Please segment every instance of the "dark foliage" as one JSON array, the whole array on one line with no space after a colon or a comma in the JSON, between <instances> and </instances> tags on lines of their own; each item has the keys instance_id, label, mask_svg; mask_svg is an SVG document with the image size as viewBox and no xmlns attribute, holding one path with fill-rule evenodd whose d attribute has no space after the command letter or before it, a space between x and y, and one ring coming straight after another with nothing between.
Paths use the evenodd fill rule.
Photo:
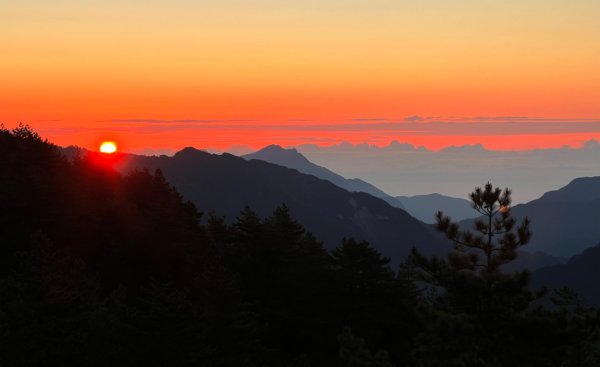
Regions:
<instances>
[{"instance_id":1,"label":"dark foliage","mask_svg":"<svg viewBox=\"0 0 600 367\"><path fill-rule=\"evenodd\" d=\"M508 214L509 194L486 189L472 198L478 207L500 217L477 226L484 238L461 232L449 218L439 215L439 226L458 246L448 260L426 257L415 250L397 273L389 266L390 260L363 241L347 238L331 252L291 216L290 209L282 203L270 215L260 216L247 206L232 223L212 212L204 224L200 212L169 185L161 171L138 170L123 176L112 169L113 160L92 154L68 159L24 125L12 130L0 129L0 366L142 365L147 366L503 366L597 366L600 357L599 315L568 288L552 292L542 301L528 288L529 273L503 274L500 266L514 260L516 248L528 241L527 223L518 227ZM492 244L490 228L502 235L500 242Z\"/></svg>"},{"instance_id":2,"label":"dark foliage","mask_svg":"<svg viewBox=\"0 0 600 367\"><path fill-rule=\"evenodd\" d=\"M362 192L349 192L328 181L278 165L258 160L248 160L228 154L217 155L187 147L171 157L164 156L156 157L126 155L120 165L122 173L134 169L160 169L168 180L178 191L202 210L208 212L214 211L219 215L225 215L230 225L243 207L250 206L259 217L268 217L280 203L286 203L296 219L309 229L324 245L330 251L337 246L343 237L354 237L366 240L374 247L391 258L395 266L407 256L412 246L417 246L426 254L440 254L444 240L430 227L412 217L402 209L392 207L383 200Z\"/></svg>"},{"instance_id":3,"label":"dark foliage","mask_svg":"<svg viewBox=\"0 0 600 367\"><path fill-rule=\"evenodd\" d=\"M25 125L13 130L0 129L0 199L2 203L0 237L1 264L0 279L0 366L36 365L194 365L200 361L214 365L250 364L258 354L253 317L243 301L240 290L227 272L221 252L209 239L204 228L199 224L200 214L166 183L160 172L139 171L123 177L92 156L69 161L62 156L57 148L46 142Z\"/></svg>"},{"instance_id":4,"label":"dark foliage","mask_svg":"<svg viewBox=\"0 0 600 367\"><path fill-rule=\"evenodd\" d=\"M510 214L510 189L500 190L489 183L482 189L477 187L470 197L473 208L483 217L475 222L475 233L463 230L447 216L437 212L437 226L454 244L454 250L448 254L447 259L429 258L414 250L409 259L412 272L427 293L419 307L424 328L418 338L414 355L420 366L514 366L573 366L584 365L584 360L592 355L588 340L597 340L598 324L596 312L590 309L578 314L567 308L549 310L542 307L544 291L532 292L529 287L530 273L526 271L503 273L500 267L513 261L517 255L516 249L527 244L531 236L527 217L518 226Z\"/></svg>"}]
</instances>

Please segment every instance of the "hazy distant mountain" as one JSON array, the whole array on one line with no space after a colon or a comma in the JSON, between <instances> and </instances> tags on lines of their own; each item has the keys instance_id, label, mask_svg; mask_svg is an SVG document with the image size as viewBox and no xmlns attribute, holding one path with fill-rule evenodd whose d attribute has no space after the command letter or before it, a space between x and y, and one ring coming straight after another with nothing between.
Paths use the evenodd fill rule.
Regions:
<instances>
[{"instance_id":1,"label":"hazy distant mountain","mask_svg":"<svg viewBox=\"0 0 600 367\"><path fill-rule=\"evenodd\" d=\"M298 170L299 172L312 175L316 177L330 181L340 187L352 192L364 192L380 198L384 200L393 206L403 208L402 204L397 200L376 187L360 179L347 179L324 167L312 163L295 149L285 149L278 145L271 145L252 153L241 156L246 159L257 159Z\"/></svg>"},{"instance_id":2,"label":"hazy distant mountain","mask_svg":"<svg viewBox=\"0 0 600 367\"><path fill-rule=\"evenodd\" d=\"M522 218L527 215L532 221L530 228L533 234L530 244L526 245L525 250L533 252L542 251L551 255L562 257L570 257L596 244L600 238L600 177L586 177L573 180L566 186L558 190L546 193L540 198L524 204L516 205L511 212L515 218ZM461 225L470 226L471 221L463 221Z\"/></svg>"},{"instance_id":3,"label":"hazy distant mountain","mask_svg":"<svg viewBox=\"0 0 600 367\"><path fill-rule=\"evenodd\" d=\"M557 265L540 269L533 273L532 282L533 286L537 287L546 286L553 288L568 287L573 289L582 297L584 301L591 305L600 306L600 289L598 286L598 279L600 279L600 244L587 249L582 253L573 257L565 264Z\"/></svg>"},{"instance_id":4,"label":"hazy distant mountain","mask_svg":"<svg viewBox=\"0 0 600 367\"><path fill-rule=\"evenodd\" d=\"M418 219L426 223L435 223L434 216L436 212L441 210L445 214L450 216L457 221L476 217L477 213L471 206L469 200L446 196L435 193L427 195L419 195L410 197L404 196L397 196L396 199L401 202L406 211Z\"/></svg>"},{"instance_id":5,"label":"hazy distant mountain","mask_svg":"<svg viewBox=\"0 0 600 367\"><path fill-rule=\"evenodd\" d=\"M392 207L384 201L365 193L347 191L328 181L287 168L260 160L246 160L229 154L215 155L191 148L187 148L170 157L126 156L123 169L147 168L151 170L160 168L166 177L185 198L195 203L199 209L205 212L213 210L218 214L226 215L232 221L247 204L261 216L269 216L278 204L285 203L291 208L291 214L311 231L330 248L337 246L342 238L352 236L370 241L374 247L398 263L414 245L427 253L444 253L451 247L433 228L417 220L401 209Z\"/></svg>"}]
</instances>

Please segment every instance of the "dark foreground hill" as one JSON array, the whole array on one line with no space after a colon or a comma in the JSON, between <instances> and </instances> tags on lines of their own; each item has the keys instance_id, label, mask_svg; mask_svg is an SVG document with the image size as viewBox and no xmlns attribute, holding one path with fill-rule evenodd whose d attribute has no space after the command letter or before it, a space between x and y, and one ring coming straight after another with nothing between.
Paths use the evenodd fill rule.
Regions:
<instances>
[{"instance_id":1,"label":"dark foreground hill","mask_svg":"<svg viewBox=\"0 0 600 367\"><path fill-rule=\"evenodd\" d=\"M330 251L324 249L321 242L290 216L289 209L281 205L262 219L246 208L230 226L216 216L203 221L193 204L184 202L178 192L169 185L161 172L136 171L122 176L111 168L124 156L88 156L66 160L57 149L23 126L11 131L0 127L0 255L0 366L246 366L251 367L274 366L407 366L411 367L474 366L588 367L598 365L598 311L567 307L556 311L532 306L527 273L507 274L465 271L445 261L413 253L403 268L389 267L389 261L366 243L349 238ZM426 293L418 288L428 285Z\"/></svg>"},{"instance_id":2,"label":"dark foreground hill","mask_svg":"<svg viewBox=\"0 0 600 367\"><path fill-rule=\"evenodd\" d=\"M111 169L107 160L83 159L67 160L58 148L44 141L30 129L22 126L12 131L0 128L0 288L0 366L120 366L209 365L213 366L242 365L248 358L248 347L253 348L255 336L247 334L244 304L225 265L221 254L199 223L199 214L192 204L184 202L179 194L161 176L142 171L123 176ZM241 338L249 345L241 347L238 342Z\"/></svg>"},{"instance_id":3,"label":"dark foreground hill","mask_svg":"<svg viewBox=\"0 0 600 367\"><path fill-rule=\"evenodd\" d=\"M151 170L160 169L166 177L186 199L190 200L203 212L213 211L220 215L225 215L229 221L234 220L246 205L263 217L271 212L276 207L285 202L293 215L330 248L337 246L343 237L354 237L368 241L378 250L398 262L407 255L411 247L415 246L427 253L445 253L450 246L431 227L417 220L401 209L392 207L384 201L362 192L349 192L325 180L301 173L296 170L258 160L246 160L229 154L215 155L188 147L171 157L126 156L122 167L126 170L146 168Z\"/></svg>"},{"instance_id":4,"label":"dark foreground hill","mask_svg":"<svg viewBox=\"0 0 600 367\"><path fill-rule=\"evenodd\" d=\"M0 246L0 365L5 366L238 366L345 366L358 358L369 363L391 360L403 366L412 358L413 340L420 331L414 309L417 294L409 283L388 266L390 261L367 244L350 238L327 252L320 242L289 215L289 210L281 205L262 218L245 209L230 226L212 216L204 226L194 205L183 201L179 193L168 184L160 170L153 173L143 170L122 175L112 169L124 156L91 154L66 160L58 148L47 143L25 126L11 132L0 127L0 196L2 200ZM370 340L368 346L355 332Z\"/></svg>"},{"instance_id":5,"label":"dark foreground hill","mask_svg":"<svg viewBox=\"0 0 600 367\"><path fill-rule=\"evenodd\" d=\"M596 307L600 307L600 286L599 282L600 276L600 243L571 258L567 263L543 268L538 270L533 273L533 285L537 287L546 286L552 288L557 288L568 287L576 291L584 302Z\"/></svg>"},{"instance_id":6,"label":"dark foreground hill","mask_svg":"<svg viewBox=\"0 0 600 367\"><path fill-rule=\"evenodd\" d=\"M403 365L411 358L412 340L418 331L414 308L417 293L388 266L390 261L364 242L348 239L329 252L291 216L286 206L274 207L263 219L247 209L230 226L214 216L204 225L199 212L168 184L162 172L142 170L121 175L113 169L125 156L90 154L69 159L25 126L10 132L0 126L0 197L2 201L0 243L0 365L5 366L309 366L343 366L358 357L376 360L366 348L354 349L364 342L352 332L368 338L373 348L391 350L385 357Z\"/></svg>"}]
</instances>

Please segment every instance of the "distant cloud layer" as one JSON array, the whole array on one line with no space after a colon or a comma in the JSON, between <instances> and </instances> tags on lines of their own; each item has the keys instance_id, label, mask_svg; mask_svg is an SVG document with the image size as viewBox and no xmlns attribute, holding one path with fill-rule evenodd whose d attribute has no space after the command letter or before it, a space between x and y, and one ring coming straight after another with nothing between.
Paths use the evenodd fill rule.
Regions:
<instances>
[{"instance_id":1,"label":"distant cloud layer","mask_svg":"<svg viewBox=\"0 0 600 367\"><path fill-rule=\"evenodd\" d=\"M296 119L276 121L263 121L242 117L234 119L214 119L198 117L174 118L116 118L111 120L95 121L93 125L66 125L62 122L54 122L38 130L42 135L59 144L80 144L93 150L98 139L116 139L123 142L127 150L139 152L148 149L179 149L186 145L223 151L230 147L243 145L255 148L273 144L298 146L304 144L330 145L346 141L371 145L384 146L395 140L437 150L453 145L480 144L490 149L513 150L559 147L564 145L579 146L585 141L594 138L600 139L600 119L555 119L521 116L480 116L474 117L413 115L399 118L377 117L360 117L348 119L344 121L324 122L308 119Z\"/></svg>"},{"instance_id":2,"label":"distant cloud layer","mask_svg":"<svg viewBox=\"0 0 600 367\"><path fill-rule=\"evenodd\" d=\"M393 142L388 145L379 147L367 144L353 144L346 142L323 147L312 144L298 146L298 150L313 162L326 167L346 177L363 179L393 195L412 195L438 193L464 198L473 187L491 181L496 185L513 188L515 202L525 202L536 198L547 191L554 190L565 185L573 179L579 177L600 175L600 143L593 139L586 142L579 148L566 147L551 149L541 149L525 151L495 151L486 149L480 144L448 147L439 151L434 151L404 143Z\"/></svg>"},{"instance_id":3,"label":"distant cloud layer","mask_svg":"<svg viewBox=\"0 0 600 367\"><path fill-rule=\"evenodd\" d=\"M355 118L351 120L354 121L361 122L368 121L387 121L390 119L386 118Z\"/></svg>"},{"instance_id":4,"label":"distant cloud layer","mask_svg":"<svg viewBox=\"0 0 600 367\"><path fill-rule=\"evenodd\" d=\"M109 122L116 123L136 123L159 124L170 124L174 123L195 124L216 123L225 122L229 123L236 122L254 122L259 121L254 119L222 119L224 120L216 119L114 119Z\"/></svg>"},{"instance_id":5,"label":"distant cloud layer","mask_svg":"<svg viewBox=\"0 0 600 367\"><path fill-rule=\"evenodd\" d=\"M197 119L115 119L110 121L115 124L113 128L125 128L134 129L146 126L159 129L159 124L169 128L210 129L229 129L270 131L358 132L382 134L392 136L399 134L407 136L471 136L547 134L584 133L600 133L600 120L588 120L548 119L517 116L497 116L479 117L443 120L415 115L403 118L400 122L384 118L354 118L350 122L332 123L298 123L311 121L297 120L289 120L287 124L275 123L267 123L249 119L223 120ZM130 123L140 124L132 127Z\"/></svg>"},{"instance_id":6,"label":"distant cloud layer","mask_svg":"<svg viewBox=\"0 0 600 367\"><path fill-rule=\"evenodd\" d=\"M407 122L420 122L426 120L423 117L416 115L412 116L409 116L404 118L403 120Z\"/></svg>"},{"instance_id":7,"label":"distant cloud layer","mask_svg":"<svg viewBox=\"0 0 600 367\"><path fill-rule=\"evenodd\" d=\"M111 120L114 124L112 128L118 128L134 132L138 129L158 132L172 129L209 130L218 131L229 130L250 131L255 131L259 133L263 131L304 134L311 132L317 135L323 133L339 133L343 140L343 133L360 133L365 137L364 142L372 142L370 138L374 135L389 142L400 135L405 137L416 136L474 136L541 135L572 134L579 133L600 133L600 120L552 120L524 118L520 117L504 118L491 117L474 119L470 121L439 121L427 119L420 116L411 116L396 122L382 118L360 118L354 119L350 122L332 123L316 123L308 121L287 121L287 123L267 123L254 120L208 120L198 119L170 120L148 119L121 119ZM237 144L245 144L243 134Z\"/></svg>"}]
</instances>

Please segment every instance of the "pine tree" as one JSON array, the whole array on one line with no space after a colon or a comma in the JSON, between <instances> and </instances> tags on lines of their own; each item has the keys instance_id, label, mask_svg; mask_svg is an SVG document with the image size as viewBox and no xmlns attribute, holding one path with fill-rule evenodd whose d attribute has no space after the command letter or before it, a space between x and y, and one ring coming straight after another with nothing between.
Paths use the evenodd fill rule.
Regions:
<instances>
[{"instance_id":1,"label":"pine tree","mask_svg":"<svg viewBox=\"0 0 600 367\"><path fill-rule=\"evenodd\" d=\"M528 242L531 237L529 218L524 218L520 224L510 215L511 190L495 188L488 182L483 189L478 187L470 194L472 207L482 216L474 222L474 231L463 230L447 216L440 212L436 213L437 229L444 233L454 244L446 259L425 257L414 248L409 259L420 285L425 284L429 298L425 298L422 321L424 325L424 331L419 339L413 356L425 366L436 366L443 361L445 365L500 366L522 357L522 342L516 342L515 336L520 333L519 327L527 324L526 311L536 296L529 288L530 273L526 271L503 273L502 266L517 258L517 250Z\"/></svg>"},{"instance_id":2,"label":"pine tree","mask_svg":"<svg viewBox=\"0 0 600 367\"><path fill-rule=\"evenodd\" d=\"M489 181L483 188L477 187L470 195L471 205L482 217L476 220L474 225L475 233L467 230L461 231L458 224L440 211L436 212L437 229L445 234L455 245L454 250L448 258L451 265L457 269L479 270L481 276L491 281L493 276L499 272L501 266L508 263L516 258L518 248L528 243L531 237L529 227L530 221L526 216L516 228L516 220L510 216L511 204L511 190L507 188L503 190L494 187Z\"/></svg>"}]
</instances>

